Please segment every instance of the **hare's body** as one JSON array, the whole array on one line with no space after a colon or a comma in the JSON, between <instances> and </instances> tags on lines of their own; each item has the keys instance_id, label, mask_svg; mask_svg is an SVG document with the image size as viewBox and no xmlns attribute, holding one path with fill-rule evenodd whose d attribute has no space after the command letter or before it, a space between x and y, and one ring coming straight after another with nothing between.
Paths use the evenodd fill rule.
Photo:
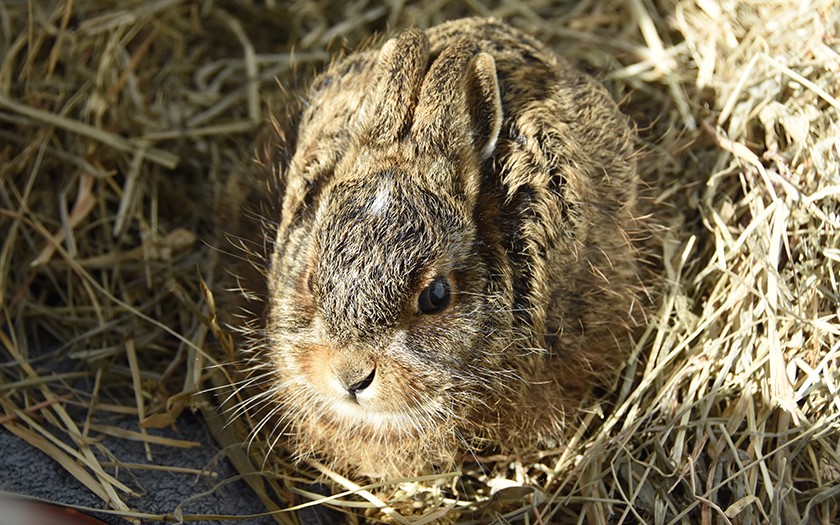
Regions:
<instances>
[{"instance_id":1,"label":"hare's body","mask_svg":"<svg viewBox=\"0 0 840 525\"><path fill-rule=\"evenodd\" d=\"M469 19L443 24L425 32L407 31L378 50L362 51L334 64L315 80L307 96L291 161L282 170L285 192L269 270L265 339L258 356L272 368L269 390L277 432L285 429L297 454L315 453L346 469L370 475L411 474L435 465L447 466L465 450L495 443L510 449L561 436L583 396L625 358L635 294L636 254L627 232L633 229L637 185L629 126L603 88L530 38L495 20Z\"/></svg>"}]
</instances>

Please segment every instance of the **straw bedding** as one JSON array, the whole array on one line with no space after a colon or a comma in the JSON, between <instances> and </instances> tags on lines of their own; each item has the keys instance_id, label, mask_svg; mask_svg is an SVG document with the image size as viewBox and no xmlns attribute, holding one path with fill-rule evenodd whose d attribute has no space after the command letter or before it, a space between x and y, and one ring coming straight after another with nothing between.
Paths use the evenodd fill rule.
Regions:
<instances>
[{"instance_id":1,"label":"straw bedding","mask_svg":"<svg viewBox=\"0 0 840 525\"><path fill-rule=\"evenodd\" d=\"M327 484L350 522L431 523L435 522L616 523L837 523L840 518L840 121L839 7L833 1L721 2L710 0L555 3L536 0L371 3L138 1L0 2L0 415L0 426L59 463L108 508L132 517L131 488L117 481L103 436L139 440L151 448L187 446L167 433L185 409L199 411L240 473L265 472L250 483L278 523L295 523L291 502L301 503L315 478ZM227 242L219 212L229 175L251 171L269 111L281 117L293 94L336 52L355 48L373 34L473 14L498 16L536 35L602 80L638 124L640 163L655 232L650 241L653 307L612 396L586 406L585 424L572 431L563 447L544 451L537 462L497 456L461 465L461 473L361 487L314 462L293 465L277 454L265 459L258 435L246 448L247 417L226 425L221 404L230 375L220 364L236 359L228 328L217 322L215 301L226 269L218 262ZM137 418L133 430L108 425L113 413Z\"/></svg>"}]
</instances>

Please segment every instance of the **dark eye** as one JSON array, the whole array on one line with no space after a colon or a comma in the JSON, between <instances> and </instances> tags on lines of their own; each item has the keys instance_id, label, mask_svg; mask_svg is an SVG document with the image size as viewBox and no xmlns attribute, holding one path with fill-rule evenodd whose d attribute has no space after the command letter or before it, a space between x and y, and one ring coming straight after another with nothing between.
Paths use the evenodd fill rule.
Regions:
<instances>
[{"instance_id":1,"label":"dark eye","mask_svg":"<svg viewBox=\"0 0 840 525\"><path fill-rule=\"evenodd\" d=\"M446 278L442 276L438 276L434 281L421 292L418 301L418 307L421 313L426 314L433 314L438 313L447 307L450 301L450 285Z\"/></svg>"}]
</instances>

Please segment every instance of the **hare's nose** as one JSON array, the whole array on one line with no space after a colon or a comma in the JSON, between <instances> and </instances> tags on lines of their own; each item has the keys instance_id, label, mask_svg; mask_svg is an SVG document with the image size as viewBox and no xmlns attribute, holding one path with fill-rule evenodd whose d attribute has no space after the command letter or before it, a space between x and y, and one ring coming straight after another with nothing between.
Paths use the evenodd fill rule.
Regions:
<instances>
[{"instance_id":1,"label":"hare's nose","mask_svg":"<svg viewBox=\"0 0 840 525\"><path fill-rule=\"evenodd\" d=\"M333 373L345 391L352 396L357 395L371 385L375 377L376 368L374 363L370 362L354 362L347 360L338 360L340 361L331 363L330 367Z\"/></svg>"}]
</instances>

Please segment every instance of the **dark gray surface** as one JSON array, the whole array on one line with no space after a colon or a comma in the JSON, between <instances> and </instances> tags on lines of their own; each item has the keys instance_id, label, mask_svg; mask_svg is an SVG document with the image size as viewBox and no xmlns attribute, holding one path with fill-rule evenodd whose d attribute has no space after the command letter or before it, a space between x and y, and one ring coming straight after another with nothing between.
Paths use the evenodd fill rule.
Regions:
<instances>
[{"instance_id":1,"label":"dark gray surface","mask_svg":"<svg viewBox=\"0 0 840 525\"><path fill-rule=\"evenodd\" d=\"M177 429L164 432L170 438L201 442L203 446L187 449L152 445L153 464L205 470L216 473L216 477L198 476L194 474L144 470L119 470L118 479L140 494L140 497L119 494L132 510L155 514L172 513L180 503L193 496L210 491L207 495L190 502L183 507L183 512L190 514L209 514L242 515L265 512L265 508L243 480L238 480L228 483L220 483L237 475L230 463L218 455L219 448L212 440L200 419L186 413L178 420ZM57 503L107 509L105 504L51 458L0 427L0 490L45 499ZM120 461L128 463L147 463L144 444L138 442L106 437L102 442ZM276 524L271 517L262 517L224 522L246 525ZM113 516L98 514L95 516L113 525L123 525L129 522ZM137 421L126 418L116 424L136 430ZM0 513L0 525L18 525L5 522L10 518ZM206 520L198 523L223 523L219 520ZM117 470L111 467L106 471L113 475Z\"/></svg>"}]
</instances>

